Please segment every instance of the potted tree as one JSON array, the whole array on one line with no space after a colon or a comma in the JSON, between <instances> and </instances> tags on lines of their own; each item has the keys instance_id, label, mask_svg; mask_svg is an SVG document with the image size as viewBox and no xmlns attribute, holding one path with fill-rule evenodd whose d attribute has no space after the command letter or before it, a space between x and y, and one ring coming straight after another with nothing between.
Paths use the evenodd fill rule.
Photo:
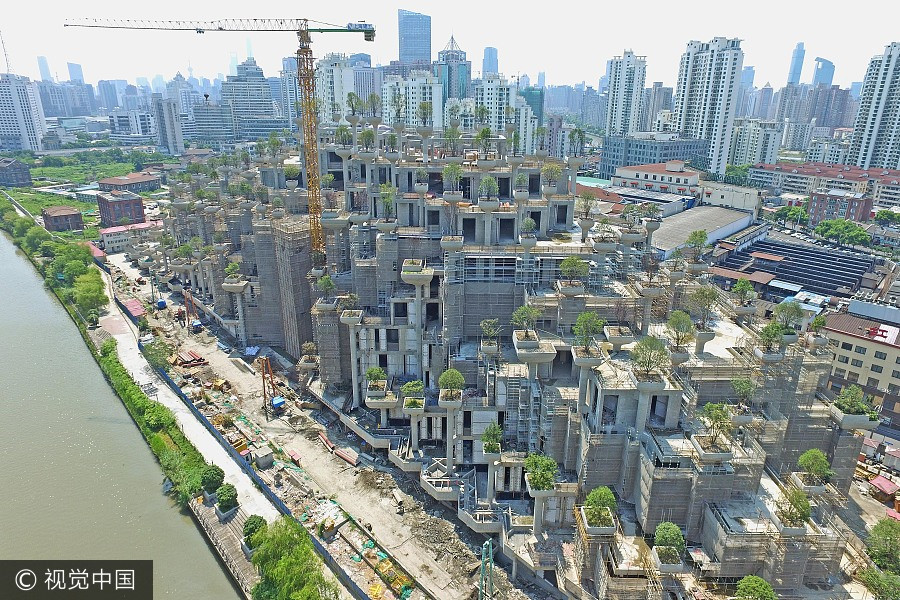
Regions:
<instances>
[{"instance_id":1,"label":"potted tree","mask_svg":"<svg viewBox=\"0 0 900 600\"><path fill-rule=\"evenodd\" d=\"M594 236L594 250L602 254L614 252L617 248L618 244L618 236L616 231L610 224L610 220L605 218L600 221Z\"/></svg>"},{"instance_id":2,"label":"potted tree","mask_svg":"<svg viewBox=\"0 0 900 600\"><path fill-rule=\"evenodd\" d=\"M359 134L359 142L362 148L358 153L359 158L364 161L373 161L378 155L377 147L375 149L375 131L370 128L366 128Z\"/></svg>"},{"instance_id":3,"label":"potted tree","mask_svg":"<svg viewBox=\"0 0 900 600\"><path fill-rule=\"evenodd\" d=\"M513 199L518 202L523 202L527 200L529 196L529 192L528 188L529 184L529 178L527 174L521 172L516 174L514 184Z\"/></svg>"},{"instance_id":4,"label":"potted tree","mask_svg":"<svg viewBox=\"0 0 900 600\"><path fill-rule=\"evenodd\" d=\"M409 415L420 415L424 413L424 401L425 397L424 390L424 383L420 380L414 380L401 385L401 390L403 397L403 408L405 413Z\"/></svg>"},{"instance_id":5,"label":"potted tree","mask_svg":"<svg viewBox=\"0 0 900 600\"><path fill-rule=\"evenodd\" d=\"M591 216L597 204L597 200L591 193L585 192L580 194L576 202L576 209L579 215L579 219L578 224L581 229L582 243L586 242L587 236L589 232L596 222Z\"/></svg>"},{"instance_id":6,"label":"potted tree","mask_svg":"<svg viewBox=\"0 0 900 600\"><path fill-rule=\"evenodd\" d=\"M502 435L502 430L496 422L491 422L482 434L481 439L483 446L483 453L488 464L492 462L500 459ZM489 485L491 483L489 479Z\"/></svg>"},{"instance_id":7,"label":"potted tree","mask_svg":"<svg viewBox=\"0 0 900 600\"><path fill-rule=\"evenodd\" d=\"M384 138L386 147L385 158L394 164L399 160L400 156L398 143L399 139L396 133L390 133Z\"/></svg>"},{"instance_id":8,"label":"potted tree","mask_svg":"<svg viewBox=\"0 0 900 600\"><path fill-rule=\"evenodd\" d=\"M747 316L752 315L756 312L756 308L752 302L756 297L756 293L752 284L745 278L739 278L735 284L730 288L735 300L731 304L731 308L740 320Z\"/></svg>"},{"instance_id":9,"label":"potted tree","mask_svg":"<svg viewBox=\"0 0 900 600\"><path fill-rule=\"evenodd\" d=\"M797 342L799 338L796 328L802 320L804 315L803 310L799 303L792 300L787 300L776 306L773 312L774 320L781 326L784 343L788 344Z\"/></svg>"},{"instance_id":10,"label":"potted tree","mask_svg":"<svg viewBox=\"0 0 900 600\"><path fill-rule=\"evenodd\" d=\"M225 522L235 514L239 506L236 488L231 483L226 483L219 487L216 491L217 504L215 510L217 516L221 522Z\"/></svg>"},{"instance_id":11,"label":"potted tree","mask_svg":"<svg viewBox=\"0 0 900 600\"><path fill-rule=\"evenodd\" d=\"M652 552L653 557L656 568L662 573L679 573L683 570L682 556L685 550L685 543L683 535L678 526L670 522L661 522L656 527Z\"/></svg>"},{"instance_id":12,"label":"potted tree","mask_svg":"<svg viewBox=\"0 0 900 600\"><path fill-rule=\"evenodd\" d=\"M738 426L749 424L752 420L752 401L756 391L756 384L749 378L745 377L732 379L731 383L732 389L737 399L736 405L731 408L731 420L733 425Z\"/></svg>"},{"instance_id":13,"label":"potted tree","mask_svg":"<svg viewBox=\"0 0 900 600\"><path fill-rule=\"evenodd\" d=\"M248 517L245 521L242 528L243 538L241 542L242 549L247 559L251 559L260 541L260 539L254 535L259 531L267 528L267 524L265 520L262 516L254 514Z\"/></svg>"},{"instance_id":14,"label":"potted tree","mask_svg":"<svg viewBox=\"0 0 900 600\"><path fill-rule=\"evenodd\" d=\"M866 398L861 388L857 385L851 385L842 389L839 394L830 405L831 416L842 429L855 429L870 430L875 428L879 422L878 416Z\"/></svg>"},{"instance_id":15,"label":"potted tree","mask_svg":"<svg viewBox=\"0 0 900 600\"><path fill-rule=\"evenodd\" d=\"M782 535L789 536L805 535L807 531L807 523L811 515L811 508L809 500L805 492L797 488L788 488L775 505L775 510L771 512L772 520L776 527Z\"/></svg>"},{"instance_id":16,"label":"potted tree","mask_svg":"<svg viewBox=\"0 0 900 600\"><path fill-rule=\"evenodd\" d=\"M210 464L203 468L201 472L201 486L205 502L212 504L217 503L216 490L224 483L224 472L220 467L214 464Z\"/></svg>"},{"instance_id":17,"label":"potted tree","mask_svg":"<svg viewBox=\"0 0 900 600\"><path fill-rule=\"evenodd\" d=\"M736 597L740 600L779 600L771 586L765 580L758 576L752 575L746 575L738 583L736 591Z\"/></svg>"},{"instance_id":18,"label":"potted tree","mask_svg":"<svg viewBox=\"0 0 900 600\"><path fill-rule=\"evenodd\" d=\"M827 483L834 473L826 456L821 450L814 448L803 453L798 460L798 465L801 470L800 472L792 472L790 476L793 483L808 495L817 495L825 493Z\"/></svg>"},{"instance_id":19,"label":"potted tree","mask_svg":"<svg viewBox=\"0 0 900 600\"><path fill-rule=\"evenodd\" d=\"M465 381L463 376L456 368L449 368L442 373L438 380L438 384L440 389L439 400L439 405L443 408L460 408L462 404L462 390L465 386Z\"/></svg>"},{"instance_id":20,"label":"potted tree","mask_svg":"<svg viewBox=\"0 0 900 600\"><path fill-rule=\"evenodd\" d=\"M534 135L538 146L535 150L535 155L539 160L543 160L548 156L549 152L546 147L547 128L543 126L540 126L535 129Z\"/></svg>"},{"instance_id":21,"label":"potted tree","mask_svg":"<svg viewBox=\"0 0 900 600\"><path fill-rule=\"evenodd\" d=\"M482 331L481 352L487 356L495 356L499 354L499 349L498 338L500 331L498 319L485 319L480 322L480 326Z\"/></svg>"},{"instance_id":22,"label":"potted tree","mask_svg":"<svg viewBox=\"0 0 900 600\"><path fill-rule=\"evenodd\" d=\"M777 322L772 322L763 327L759 335L760 347L754 348L754 353L758 358L764 362L776 362L782 360L784 356L781 350L783 342L783 331L781 326Z\"/></svg>"},{"instance_id":23,"label":"potted tree","mask_svg":"<svg viewBox=\"0 0 900 600\"><path fill-rule=\"evenodd\" d=\"M522 220L520 227L520 244L527 250L529 250L537 244L537 239L535 234L536 224L534 220L529 217L527 217Z\"/></svg>"},{"instance_id":24,"label":"potted tree","mask_svg":"<svg viewBox=\"0 0 900 600\"><path fill-rule=\"evenodd\" d=\"M703 285L692 292L689 298L690 303L699 313L700 319L697 325L698 332L697 336L696 353L701 353L706 343L710 341L715 337L715 333L710 326L710 318L713 313L713 307L718 299L718 291L712 286Z\"/></svg>"},{"instance_id":25,"label":"potted tree","mask_svg":"<svg viewBox=\"0 0 900 600\"><path fill-rule=\"evenodd\" d=\"M365 375L367 382L367 396L373 398L384 397L387 390L387 375L383 368L379 366L374 366L367 369Z\"/></svg>"},{"instance_id":26,"label":"potted tree","mask_svg":"<svg viewBox=\"0 0 900 600\"><path fill-rule=\"evenodd\" d=\"M577 296L585 293L585 279L589 276L590 267L588 263L577 256L572 255L567 257L560 263L559 270L562 278L557 281L557 288L559 292L566 296Z\"/></svg>"},{"instance_id":27,"label":"potted tree","mask_svg":"<svg viewBox=\"0 0 900 600\"><path fill-rule=\"evenodd\" d=\"M478 167L489 169L496 166L496 160L488 159L492 146L492 133L490 127L482 127L474 137L473 141L479 150Z\"/></svg>"},{"instance_id":28,"label":"potted tree","mask_svg":"<svg viewBox=\"0 0 900 600\"><path fill-rule=\"evenodd\" d=\"M317 345L313 342L309 341L303 343L301 346L301 357L297 364L297 369L301 371L310 371L316 368L318 366Z\"/></svg>"},{"instance_id":29,"label":"potted tree","mask_svg":"<svg viewBox=\"0 0 900 600\"><path fill-rule=\"evenodd\" d=\"M706 230L697 230L690 233L686 241L687 246L690 250L690 257L693 261L688 264L688 271L695 275L706 271L709 266L702 261L703 253L707 246L708 235Z\"/></svg>"},{"instance_id":30,"label":"potted tree","mask_svg":"<svg viewBox=\"0 0 900 600\"><path fill-rule=\"evenodd\" d=\"M323 295L319 302L323 305L331 305L333 308L336 304L336 299L334 298L334 294L336 287L332 279L329 275L324 275L317 280L316 285L318 289Z\"/></svg>"},{"instance_id":31,"label":"potted tree","mask_svg":"<svg viewBox=\"0 0 900 600\"><path fill-rule=\"evenodd\" d=\"M562 169L560 165L554 162L548 162L541 168L541 173L545 183L542 187L542 194L547 198L556 193L557 191L557 183L562 173Z\"/></svg>"},{"instance_id":32,"label":"potted tree","mask_svg":"<svg viewBox=\"0 0 900 600\"><path fill-rule=\"evenodd\" d=\"M459 152L460 142L462 135L457 125L452 125L444 130L444 140L446 145L447 153L443 158L452 164L460 164L463 159Z\"/></svg>"},{"instance_id":33,"label":"potted tree","mask_svg":"<svg viewBox=\"0 0 900 600\"><path fill-rule=\"evenodd\" d=\"M807 343L813 347L821 347L828 344L828 340L825 336L820 335L827 323L826 317L823 315L816 315L808 325Z\"/></svg>"},{"instance_id":34,"label":"potted tree","mask_svg":"<svg viewBox=\"0 0 900 600\"><path fill-rule=\"evenodd\" d=\"M497 180L493 177L489 175L485 175L481 180L478 187L479 197L479 204L486 199L497 200L499 192L499 186Z\"/></svg>"},{"instance_id":35,"label":"potted tree","mask_svg":"<svg viewBox=\"0 0 900 600\"><path fill-rule=\"evenodd\" d=\"M420 167L415 170L415 176L414 191L422 197L428 192L428 179L429 179L427 171L424 168Z\"/></svg>"},{"instance_id":36,"label":"potted tree","mask_svg":"<svg viewBox=\"0 0 900 600\"><path fill-rule=\"evenodd\" d=\"M685 362L689 359L689 355L687 345L691 343L695 338L696 334L696 329L689 315L682 310L676 310L671 313L666 323L666 327L673 345L674 349L671 355L671 363L676 366Z\"/></svg>"},{"instance_id":37,"label":"potted tree","mask_svg":"<svg viewBox=\"0 0 900 600\"><path fill-rule=\"evenodd\" d=\"M575 335L576 344L572 346L573 357L577 366L580 359L594 359L602 356L602 352L595 344L596 337L602 333L605 322L598 314L592 311L586 311L579 314L573 327L573 332Z\"/></svg>"},{"instance_id":38,"label":"potted tree","mask_svg":"<svg viewBox=\"0 0 900 600\"><path fill-rule=\"evenodd\" d=\"M444 199L451 205L463 201L463 193L460 187L460 183L463 173L460 165L451 163L446 165L442 170L443 194Z\"/></svg>"},{"instance_id":39,"label":"potted tree","mask_svg":"<svg viewBox=\"0 0 900 600\"><path fill-rule=\"evenodd\" d=\"M394 205L396 194L396 189L391 183L384 183L379 186L379 194L382 211L382 218L376 221L376 227L379 231L388 233L396 231L398 224L394 216Z\"/></svg>"},{"instance_id":40,"label":"potted tree","mask_svg":"<svg viewBox=\"0 0 900 600\"><path fill-rule=\"evenodd\" d=\"M526 473L526 482L528 490L532 497L536 497L535 492L545 492L543 496L549 495L546 492L553 492L555 480L558 472L558 466L555 460L549 456L533 453L526 456L524 463L524 469Z\"/></svg>"},{"instance_id":41,"label":"potted tree","mask_svg":"<svg viewBox=\"0 0 900 600\"><path fill-rule=\"evenodd\" d=\"M421 125L416 130L423 139L429 137L434 133L431 125L433 113L433 104L429 101L424 101L419 103L416 113ZM424 144L423 146L423 154L424 152Z\"/></svg>"},{"instance_id":42,"label":"potted tree","mask_svg":"<svg viewBox=\"0 0 900 600\"><path fill-rule=\"evenodd\" d=\"M695 434L691 436L691 443L704 462L723 462L733 459L733 453L725 435L731 426L731 418L729 409L726 404L708 403L703 406L699 416L707 431L707 435L699 435Z\"/></svg>"},{"instance_id":43,"label":"potted tree","mask_svg":"<svg viewBox=\"0 0 900 600\"><path fill-rule=\"evenodd\" d=\"M539 348L539 338L534 328L538 319L542 314L540 309L526 305L522 305L512 313L511 324L517 327L513 332L513 340L516 348L529 349Z\"/></svg>"},{"instance_id":44,"label":"potted tree","mask_svg":"<svg viewBox=\"0 0 900 600\"><path fill-rule=\"evenodd\" d=\"M645 336L631 349L631 359L633 367L631 374L633 381L638 389L651 391L657 389L662 389L664 382L661 375L661 371L669 362L669 354L662 340L652 336Z\"/></svg>"},{"instance_id":45,"label":"potted tree","mask_svg":"<svg viewBox=\"0 0 900 600\"><path fill-rule=\"evenodd\" d=\"M585 526L588 535L615 535L616 528L614 516L617 509L617 502L613 493L607 486L600 486L592 490L587 496L584 504L580 509Z\"/></svg>"}]
</instances>

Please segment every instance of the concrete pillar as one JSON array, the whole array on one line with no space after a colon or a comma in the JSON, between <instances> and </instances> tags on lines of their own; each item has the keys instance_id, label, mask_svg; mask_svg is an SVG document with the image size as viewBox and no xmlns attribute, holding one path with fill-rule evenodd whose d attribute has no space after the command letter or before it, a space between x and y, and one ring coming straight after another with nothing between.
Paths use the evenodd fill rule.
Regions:
<instances>
[{"instance_id":1,"label":"concrete pillar","mask_svg":"<svg viewBox=\"0 0 900 600\"><path fill-rule=\"evenodd\" d=\"M546 498L544 495L540 495L534 498L534 511L533 534L537 537L539 537L543 531L544 510Z\"/></svg>"},{"instance_id":2,"label":"concrete pillar","mask_svg":"<svg viewBox=\"0 0 900 600\"><path fill-rule=\"evenodd\" d=\"M418 367L418 378L424 382L423 346L422 323L422 308L423 286L416 284L415 309L416 352Z\"/></svg>"},{"instance_id":3,"label":"concrete pillar","mask_svg":"<svg viewBox=\"0 0 900 600\"><path fill-rule=\"evenodd\" d=\"M636 413L635 428L639 431L643 430L649 416L650 405L652 396L650 392L643 391L639 391L639 395L637 409Z\"/></svg>"},{"instance_id":4,"label":"concrete pillar","mask_svg":"<svg viewBox=\"0 0 900 600\"><path fill-rule=\"evenodd\" d=\"M351 378L353 397L352 407L356 408L360 406L360 396L358 368L357 361L357 342L356 327L352 324L349 328L350 334L350 347L351 369Z\"/></svg>"},{"instance_id":5,"label":"concrete pillar","mask_svg":"<svg viewBox=\"0 0 900 600\"><path fill-rule=\"evenodd\" d=\"M579 367L579 392L578 407L580 414L586 414L589 409L589 405L587 401L587 390L589 378L587 374L590 368L583 367Z\"/></svg>"},{"instance_id":6,"label":"concrete pillar","mask_svg":"<svg viewBox=\"0 0 900 600\"><path fill-rule=\"evenodd\" d=\"M649 326L651 318L653 298L645 295L643 306L643 315L641 323L641 335L646 336L649 331Z\"/></svg>"},{"instance_id":7,"label":"concrete pillar","mask_svg":"<svg viewBox=\"0 0 900 600\"><path fill-rule=\"evenodd\" d=\"M487 484L486 493L486 499L489 505L493 502L495 495L496 461L490 460L488 463Z\"/></svg>"},{"instance_id":8,"label":"concrete pillar","mask_svg":"<svg viewBox=\"0 0 900 600\"><path fill-rule=\"evenodd\" d=\"M454 446L454 437L456 429L456 409L448 408L447 413L446 449L446 457L447 473L449 474L453 472L454 468L454 460L453 456Z\"/></svg>"},{"instance_id":9,"label":"concrete pillar","mask_svg":"<svg viewBox=\"0 0 900 600\"><path fill-rule=\"evenodd\" d=\"M388 424L388 409L384 408L380 408L380 426L382 429L387 428Z\"/></svg>"},{"instance_id":10,"label":"concrete pillar","mask_svg":"<svg viewBox=\"0 0 900 600\"><path fill-rule=\"evenodd\" d=\"M418 422L419 418L418 415L410 415L410 421L411 431L410 433L411 449L414 453L419 451L418 426Z\"/></svg>"}]
</instances>

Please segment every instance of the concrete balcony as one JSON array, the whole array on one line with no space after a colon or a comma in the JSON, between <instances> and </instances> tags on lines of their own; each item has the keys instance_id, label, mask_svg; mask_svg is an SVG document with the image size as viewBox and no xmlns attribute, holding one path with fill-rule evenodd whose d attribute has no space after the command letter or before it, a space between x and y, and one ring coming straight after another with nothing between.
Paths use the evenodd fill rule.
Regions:
<instances>
[{"instance_id":1,"label":"concrete balcony","mask_svg":"<svg viewBox=\"0 0 900 600\"><path fill-rule=\"evenodd\" d=\"M460 506L457 512L458 518L466 525L475 532L488 535L493 534L499 534L502 529L502 524L496 512L492 509L479 509L467 510Z\"/></svg>"}]
</instances>

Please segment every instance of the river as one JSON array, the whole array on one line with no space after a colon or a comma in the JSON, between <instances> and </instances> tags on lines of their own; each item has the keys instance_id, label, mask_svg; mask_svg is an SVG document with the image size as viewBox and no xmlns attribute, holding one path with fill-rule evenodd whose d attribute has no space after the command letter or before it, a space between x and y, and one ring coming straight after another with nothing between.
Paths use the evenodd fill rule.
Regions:
<instances>
[{"instance_id":1,"label":"river","mask_svg":"<svg viewBox=\"0 0 900 600\"><path fill-rule=\"evenodd\" d=\"M69 316L44 287L41 278L5 235L0 234L0 371L0 429L4 451L0 467L4 491L0 519L0 559L152 559L154 563L154 598L237 600L242 597L190 516L160 491L164 475L126 410L107 384Z\"/></svg>"}]
</instances>

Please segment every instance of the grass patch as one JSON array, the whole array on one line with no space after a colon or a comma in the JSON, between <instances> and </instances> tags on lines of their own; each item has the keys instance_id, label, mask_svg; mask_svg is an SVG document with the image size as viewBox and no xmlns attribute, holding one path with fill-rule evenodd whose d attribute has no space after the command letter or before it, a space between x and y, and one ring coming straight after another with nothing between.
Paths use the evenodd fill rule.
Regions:
<instances>
[{"instance_id":1,"label":"grass patch","mask_svg":"<svg viewBox=\"0 0 900 600\"><path fill-rule=\"evenodd\" d=\"M98 208L96 202L87 202L64 196L32 190L20 189L13 189L5 191L23 206L27 210L36 216L40 215L42 209L57 206L70 206L77 209L83 213L88 212L97 212Z\"/></svg>"},{"instance_id":2,"label":"grass patch","mask_svg":"<svg viewBox=\"0 0 900 600\"><path fill-rule=\"evenodd\" d=\"M130 162L111 162L107 163L92 164L88 163L58 167L35 166L31 170L32 179L43 178L59 182L84 183L110 177L126 175L134 171L134 164Z\"/></svg>"}]
</instances>

